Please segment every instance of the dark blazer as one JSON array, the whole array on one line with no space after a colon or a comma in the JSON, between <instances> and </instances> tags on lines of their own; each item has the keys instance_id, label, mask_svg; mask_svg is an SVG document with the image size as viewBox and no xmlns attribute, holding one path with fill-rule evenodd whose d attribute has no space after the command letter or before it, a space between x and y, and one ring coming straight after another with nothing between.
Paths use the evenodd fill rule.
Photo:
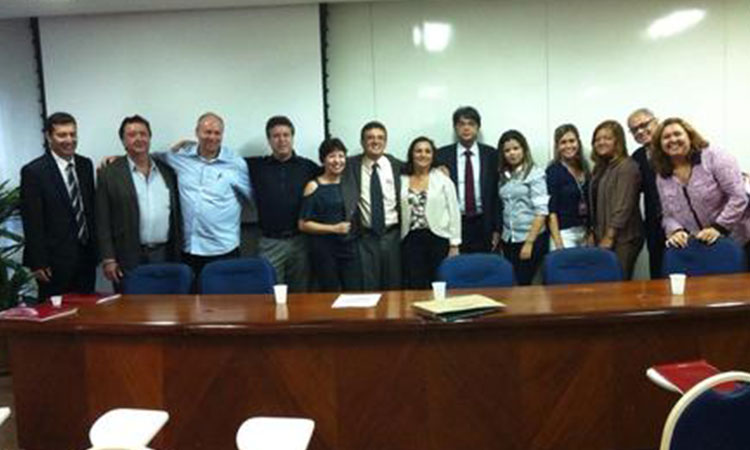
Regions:
<instances>
[{"instance_id":1,"label":"dark blazer","mask_svg":"<svg viewBox=\"0 0 750 450\"><path fill-rule=\"evenodd\" d=\"M53 294L60 290L69 287L70 280L81 275L79 271L86 271L93 278L97 259L96 248L96 233L94 209L94 189L93 166L90 159L74 154L74 163L83 202L85 217L90 238L83 248L79 243L77 237L77 226L66 184L52 155L48 152L24 166L21 171L21 208L25 238L25 243L23 259L25 265L34 270L47 267L52 269L52 281L49 286L53 292L45 291L44 294Z\"/></svg>"},{"instance_id":2,"label":"dark blazer","mask_svg":"<svg viewBox=\"0 0 750 450\"><path fill-rule=\"evenodd\" d=\"M346 166L342 178L341 185L346 215L346 220L352 222L352 233L356 235L361 232L362 226L358 206L361 189L361 171L363 154L360 154L347 158ZM400 194L401 186L400 175L403 170L404 163L390 154L385 154L391 164L395 185L397 210L400 203Z\"/></svg>"},{"instance_id":3,"label":"dark blazer","mask_svg":"<svg viewBox=\"0 0 750 450\"><path fill-rule=\"evenodd\" d=\"M140 222L139 207L127 157L123 156L99 171L97 181L96 205L97 235L101 259L115 259L123 270L129 270L139 265L140 253ZM181 219L176 177L173 170L159 160L154 161L169 191L171 206L169 221L169 238L167 246L167 258L172 261L178 261L182 244Z\"/></svg>"},{"instance_id":4,"label":"dark blazer","mask_svg":"<svg viewBox=\"0 0 750 450\"><path fill-rule=\"evenodd\" d=\"M485 240L490 240L493 231L499 231L501 225L499 220L501 209L500 201L498 197L498 151L494 148L478 142L480 163L480 191L483 209L483 228ZM451 144L438 149L436 157L437 164L449 167L450 176L458 190L458 169L456 149L458 144Z\"/></svg>"},{"instance_id":5,"label":"dark blazer","mask_svg":"<svg viewBox=\"0 0 750 450\"><path fill-rule=\"evenodd\" d=\"M633 153L632 158L638 165L641 175L641 191L644 197L645 218L644 222L648 248L649 252L649 258L650 274L652 279L661 277L662 271L662 264L666 238L662 225L662 215L661 204L656 184L656 176L649 160L646 147L642 146Z\"/></svg>"}]
</instances>

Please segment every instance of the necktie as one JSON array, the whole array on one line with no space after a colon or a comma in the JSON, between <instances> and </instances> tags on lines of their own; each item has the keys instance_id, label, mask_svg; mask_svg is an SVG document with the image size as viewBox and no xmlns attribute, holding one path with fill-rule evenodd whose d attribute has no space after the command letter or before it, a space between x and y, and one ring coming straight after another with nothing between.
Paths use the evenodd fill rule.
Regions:
<instances>
[{"instance_id":1,"label":"necktie","mask_svg":"<svg viewBox=\"0 0 750 450\"><path fill-rule=\"evenodd\" d=\"M69 162L66 168L68 190L71 201L77 227L77 237L81 243L86 243L88 239L88 232L84 215L81 193L74 173L74 164Z\"/></svg>"},{"instance_id":2,"label":"necktie","mask_svg":"<svg viewBox=\"0 0 750 450\"><path fill-rule=\"evenodd\" d=\"M385 230L385 220L382 188L378 171L379 167L376 162L372 167L372 172L370 182L370 194L371 216L371 227L373 232L378 235L382 235Z\"/></svg>"},{"instance_id":3,"label":"necktie","mask_svg":"<svg viewBox=\"0 0 750 450\"><path fill-rule=\"evenodd\" d=\"M463 153L466 158L465 167L464 183L465 191L465 203L464 214L470 217L476 215L476 203L474 187L474 179L473 166L471 157L472 155L471 151L468 150Z\"/></svg>"}]
</instances>

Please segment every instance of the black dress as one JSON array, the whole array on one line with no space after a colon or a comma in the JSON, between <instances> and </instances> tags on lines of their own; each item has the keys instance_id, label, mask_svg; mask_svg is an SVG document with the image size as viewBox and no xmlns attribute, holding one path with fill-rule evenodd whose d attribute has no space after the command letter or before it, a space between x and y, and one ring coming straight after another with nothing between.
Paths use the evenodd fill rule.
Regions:
<instances>
[{"instance_id":1,"label":"black dress","mask_svg":"<svg viewBox=\"0 0 750 450\"><path fill-rule=\"evenodd\" d=\"M350 234L345 235L335 234L310 234L309 247L312 269L321 291L330 292L361 290L361 273L359 260L353 238ZM304 198L300 214L300 219L312 221L323 224L335 224L345 221L345 209L340 184L318 184L317 189L311 195Z\"/></svg>"}]
</instances>

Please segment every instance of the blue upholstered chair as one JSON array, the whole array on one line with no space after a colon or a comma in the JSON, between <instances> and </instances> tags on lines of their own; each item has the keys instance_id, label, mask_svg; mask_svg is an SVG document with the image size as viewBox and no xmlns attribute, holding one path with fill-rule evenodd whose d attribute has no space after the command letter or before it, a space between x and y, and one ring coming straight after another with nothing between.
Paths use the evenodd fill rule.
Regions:
<instances>
[{"instance_id":1,"label":"blue upholstered chair","mask_svg":"<svg viewBox=\"0 0 750 450\"><path fill-rule=\"evenodd\" d=\"M203 268L199 280L199 291L203 294L262 294L273 293L273 286L276 282L275 270L265 258L239 258L233 259L216 261L208 264Z\"/></svg>"},{"instance_id":2,"label":"blue upholstered chair","mask_svg":"<svg viewBox=\"0 0 750 450\"><path fill-rule=\"evenodd\" d=\"M513 286L515 278L512 265L503 257L497 254L481 253L473 253L454 256L443 261L437 271L437 280L446 281L448 288L468 288Z\"/></svg>"},{"instance_id":3,"label":"blue upholstered chair","mask_svg":"<svg viewBox=\"0 0 750 450\"><path fill-rule=\"evenodd\" d=\"M620 281L624 278L621 265L614 252L596 247L581 247L556 250L547 254L543 265L543 283L548 285L567 284L574 284L600 282Z\"/></svg>"},{"instance_id":4,"label":"blue upholstered chair","mask_svg":"<svg viewBox=\"0 0 750 450\"><path fill-rule=\"evenodd\" d=\"M690 276L735 273L747 271L744 251L733 239L724 237L717 240L714 244L708 245L696 239L690 238L687 248L667 248L664 255L663 272L665 276L672 273L684 273Z\"/></svg>"},{"instance_id":5,"label":"blue upholstered chair","mask_svg":"<svg viewBox=\"0 0 750 450\"><path fill-rule=\"evenodd\" d=\"M123 281L123 294L190 294L193 277L192 271L188 265L177 263L163 263L161 264L149 264L138 266L127 274Z\"/></svg>"},{"instance_id":6,"label":"blue upholstered chair","mask_svg":"<svg viewBox=\"0 0 750 450\"><path fill-rule=\"evenodd\" d=\"M734 450L750 450L750 431L747 426L750 419L750 384L750 374L743 372L725 372L703 380L685 393L671 410L663 429L660 450L705 450L709 449ZM733 381L742 383L733 392L725 393L711 389L717 385Z\"/></svg>"}]
</instances>

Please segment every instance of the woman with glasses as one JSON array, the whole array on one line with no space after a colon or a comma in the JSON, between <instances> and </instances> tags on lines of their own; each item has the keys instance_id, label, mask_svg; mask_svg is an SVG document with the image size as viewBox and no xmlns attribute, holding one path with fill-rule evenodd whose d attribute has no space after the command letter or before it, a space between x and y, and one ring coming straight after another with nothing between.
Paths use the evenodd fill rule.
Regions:
<instances>
[{"instance_id":1,"label":"woman with glasses","mask_svg":"<svg viewBox=\"0 0 750 450\"><path fill-rule=\"evenodd\" d=\"M640 173L637 165L627 154L624 130L617 121L607 120L596 126L592 139L592 158L594 165L589 191L592 223L592 233L590 239L595 245L615 252L622 267L625 279L631 279L636 261L644 242L641 216L639 207Z\"/></svg>"}]
</instances>

